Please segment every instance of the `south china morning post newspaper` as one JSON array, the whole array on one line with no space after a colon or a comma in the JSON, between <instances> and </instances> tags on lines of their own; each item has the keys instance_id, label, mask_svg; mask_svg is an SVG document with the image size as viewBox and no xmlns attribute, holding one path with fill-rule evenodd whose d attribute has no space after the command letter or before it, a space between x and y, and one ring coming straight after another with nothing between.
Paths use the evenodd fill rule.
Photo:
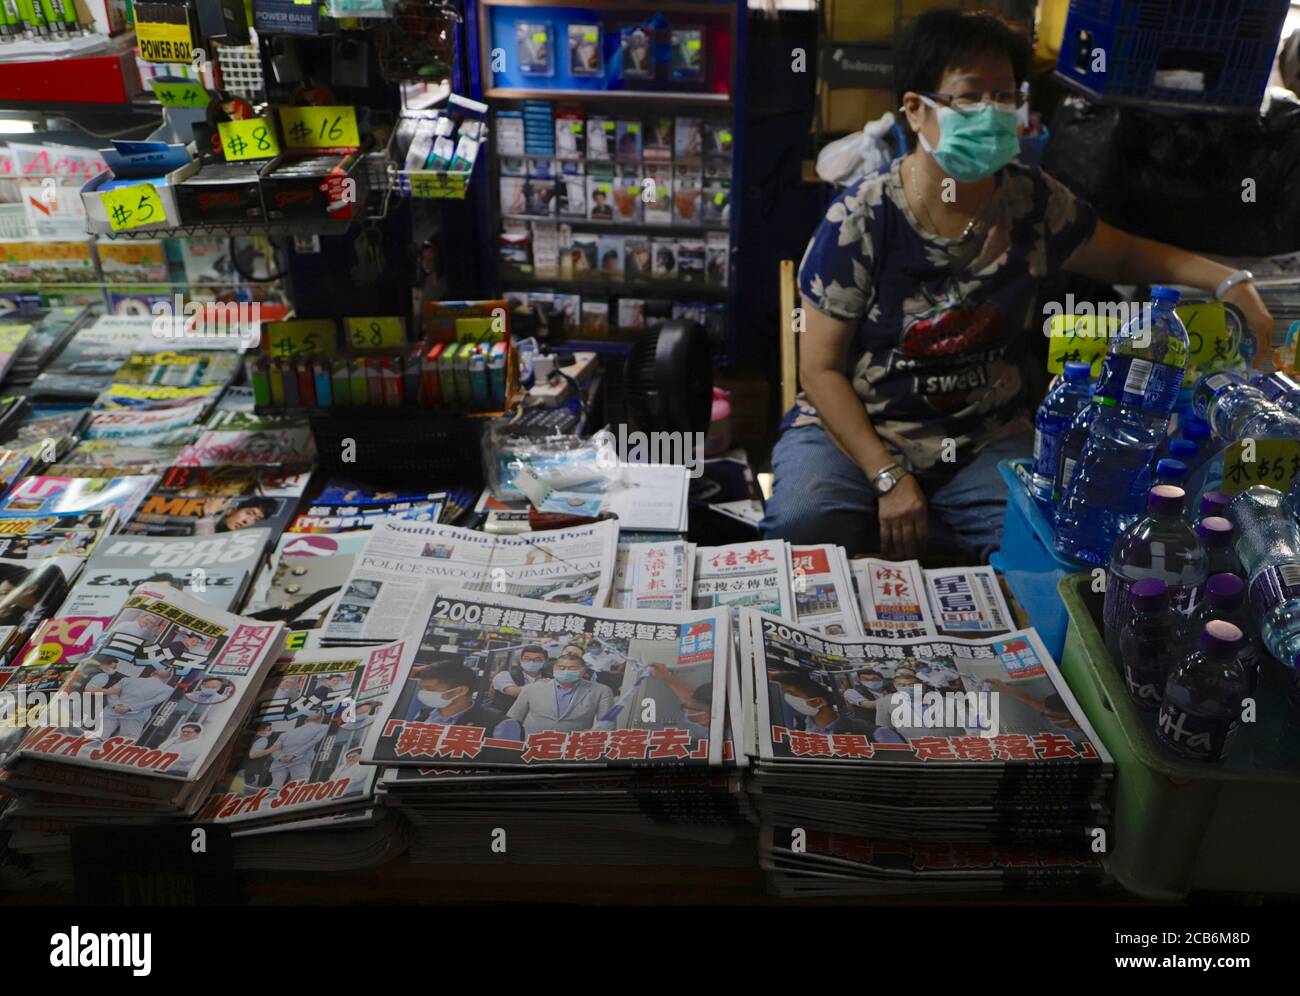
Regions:
<instances>
[{"instance_id":1,"label":"south china morning post newspaper","mask_svg":"<svg viewBox=\"0 0 1300 996\"><path fill-rule=\"evenodd\" d=\"M407 645L399 640L382 646L332 651L304 651L282 657L271 669L248 721L237 742L229 771L222 777L195 819L231 823L294 817L325 808L369 804L378 769L361 761L364 741L372 734L378 708L397 680Z\"/></svg>"},{"instance_id":2,"label":"south china morning post newspaper","mask_svg":"<svg viewBox=\"0 0 1300 996\"><path fill-rule=\"evenodd\" d=\"M366 746L365 761L375 764L424 767L465 766L551 768L604 766L701 767L721 765L731 636L730 617L725 609L682 612L634 611L551 605L530 600L460 590L428 592L416 616L425 620L418 647L386 701L375 737Z\"/></svg>"},{"instance_id":3,"label":"south china morning post newspaper","mask_svg":"<svg viewBox=\"0 0 1300 996\"><path fill-rule=\"evenodd\" d=\"M257 623L208 606L168 587L142 585L129 597L92 652L82 657L61 688L61 693L99 696L104 698L103 721L94 728L41 728L30 730L8 762L45 759L81 766L195 782L229 738L231 723L272 662L283 637L281 624Z\"/></svg>"},{"instance_id":4,"label":"south china morning post newspaper","mask_svg":"<svg viewBox=\"0 0 1300 996\"><path fill-rule=\"evenodd\" d=\"M1110 763L1110 758L1034 629L979 639L927 637L916 639L832 638L768 614L747 610L741 625L742 660L749 669L755 694L758 757L763 760L797 759L818 762Z\"/></svg>"}]
</instances>

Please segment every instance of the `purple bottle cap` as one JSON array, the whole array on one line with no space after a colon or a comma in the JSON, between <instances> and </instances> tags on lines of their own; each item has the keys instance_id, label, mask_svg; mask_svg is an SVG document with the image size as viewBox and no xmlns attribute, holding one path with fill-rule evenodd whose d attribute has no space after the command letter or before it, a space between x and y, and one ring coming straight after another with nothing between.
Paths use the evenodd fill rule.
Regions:
<instances>
[{"instance_id":1,"label":"purple bottle cap","mask_svg":"<svg viewBox=\"0 0 1300 996\"><path fill-rule=\"evenodd\" d=\"M1224 609L1234 609L1242 604L1245 594L1245 585L1241 578L1235 575L1227 573L1221 573L1211 576L1206 585L1206 601L1215 608Z\"/></svg>"},{"instance_id":2,"label":"purple bottle cap","mask_svg":"<svg viewBox=\"0 0 1300 996\"><path fill-rule=\"evenodd\" d=\"M1201 516L1222 516L1223 512L1231 501L1231 497L1220 491L1208 491L1201 496L1199 504L1199 512Z\"/></svg>"},{"instance_id":3,"label":"purple bottle cap","mask_svg":"<svg viewBox=\"0 0 1300 996\"><path fill-rule=\"evenodd\" d=\"M1213 620L1207 622L1200 638L1200 646L1211 657L1225 657L1235 655L1244 635L1238 626L1223 620Z\"/></svg>"},{"instance_id":4,"label":"purple bottle cap","mask_svg":"<svg viewBox=\"0 0 1300 996\"><path fill-rule=\"evenodd\" d=\"M1157 578L1145 578L1134 583L1130 590L1130 603L1134 608L1149 612L1154 611L1161 611L1167 609L1169 604L1168 586L1164 580Z\"/></svg>"},{"instance_id":5,"label":"purple bottle cap","mask_svg":"<svg viewBox=\"0 0 1300 996\"><path fill-rule=\"evenodd\" d=\"M1217 547L1227 546L1232 543L1234 530L1231 522L1227 518L1217 515L1202 517L1197 526L1198 535L1206 546Z\"/></svg>"},{"instance_id":6,"label":"purple bottle cap","mask_svg":"<svg viewBox=\"0 0 1300 996\"><path fill-rule=\"evenodd\" d=\"M1174 485L1160 484L1151 488L1148 494L1147 509L1151 514L1177 516L1182 514L1185 505L1186 493L1183 488Z\"/></svg>"}]
</instances>

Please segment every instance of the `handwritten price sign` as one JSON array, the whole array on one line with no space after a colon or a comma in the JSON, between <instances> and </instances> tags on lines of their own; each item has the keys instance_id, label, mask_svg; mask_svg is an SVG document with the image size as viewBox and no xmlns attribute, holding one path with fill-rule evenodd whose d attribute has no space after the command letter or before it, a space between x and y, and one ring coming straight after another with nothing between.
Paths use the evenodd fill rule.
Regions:
<instances>
[{"instance_id":1,"label":"handwritten price sign","mask_svg":"<svg viewBox=\"0 0 1300 996\"><path fill-rule=\"evenodd\" d=\"M217 124L225 156L228 161L235 161L272 158L278 155L280 151L279 145L270 121L262 118L224 122Z\"/></svg>"},{"instance_id":2,"label":"handwritten price sign","mask_svg":"<svg viewBox=\"0 0 1300 996\"><path fill-rule=\"evenodd\" d=\"M1224 452L1223 479L1220 490L1229 495L1235 495L1256 484L1263 485L1285 492L1289 489L1290 483L1300 471L1300 440L1278 438L1274 439L1242 440L1234 443Z\"/></svg>"},{"instance_id":3,"label":"handwritten price sign","mask_svg":"<svg viewBox=\"0 0 1300 996\"><path fill-rule=\"evenodd\" d=\"M160 81L156 80L152 82L153 93L164 107L186 107L202 109L206 107L210 99L209 95L199 83L191 81Z\"/></svg>"},{"instance_id":4,"label":"handwritten price sign","mask_svg":"<svg viewBox=\"0 0 1300 996\"><path fill-rule=\"evenodd\" d=\"M167 217L157 187L150 182L103 192L101 197L112 231L123 231L167 222Z\"/></svg>"},{"instance_id":5,"label":"handwritten price sign","mask_svg":"<svg viewBox=\"0 0 1300 996\"><path fill-rule=\"evenodd\" d=\"M315 107L283 107L279 109L280 124L287 146L292 149L345 148L357 148L361 145L354 108L346 106L319 106Z\"/></svg>"},{"instance_id":6,"label":"handwritten price sign","mask_svg":"<svg viewBox=\"0 0 1300 996\"><path fill-rule=\"evenodd\" d=\"M350 317L346 319L346 331L349 343L355 350L388 349L401 348L405 343L405 321L402 317L388 316L378 317Z\"/></svg>"},{"instance_id":7,"label":"handwritten price sign","mask_svg":"<svg viewBox=\"0 0 1300 996\"><path fill-rule=\"evenodd\" d=\"M333 355L337 352L335 323L331 320L292 320L267 323L263 346L269 355L275 358L286 358L298 355L314 354Z\"/></svg>"}]
</instances>

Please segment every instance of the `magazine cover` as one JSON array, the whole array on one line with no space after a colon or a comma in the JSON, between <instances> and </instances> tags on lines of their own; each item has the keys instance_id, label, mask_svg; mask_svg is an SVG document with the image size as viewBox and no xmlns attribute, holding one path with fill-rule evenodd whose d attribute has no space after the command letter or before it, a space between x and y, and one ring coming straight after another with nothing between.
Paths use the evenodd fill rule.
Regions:
<instances>
[{"instance_id":1,"label":"magazine cover","mask_svg":"<svg viewBox=\"0 0 1300 996\"><path fill-rule=\"evenodd\" d=\"M258 619L284 622L291 630L313 630L323 626L351 572L354 561L366 544L367 532L357 531L340 534L307 534L287 533L281 536L271 560L245 608L245 614Z\"/></svg>"},{"instance_id":2,"label":"magazine cover","mask_svg":"<svg viewBox=\"0 0 1300 996\"><path fill-rule=\"evenodd\" d=\"M125 437L137 437L180 429L195 425L202 420L209 407L207 402L200 400L185 404L152 410L128 408L95 411L91 417L84 436L89 439L107 439Z\"/></svg>"},{"instance_id":3,"label":"magazine cover","mask_svg":"<svg viewBox=\"0 0 1300 996\"><path fill-rule=\"evenodd\" d=\"M439 594L428 590L411 614L424 621L418 647L386 701L364 757L367 762L406 766L568 767L573 766L704 766L721 764L728 656L732 645L729 616L722 611L668 613L557 606L504 596L452 590Z\"/></svg>"},{"instance_id":4,"label":"magazine cover","mask_svg":"<svg viewBox=\"0 0 1300 996\"><path fill-rule=\"evenodd\" d=\"M211 467L226 465L239 466L275 466L296 467L313 463L316 455L313 433L307 423L279 425L263 429L241 430L236 429L210 430L203 432L193 444L184 448L176 460L177 465Z\"/></svg>"},{"instance_id":5,"label":"magazine cover","mask_svg":"<svg viewBox=\"0 0 1300 996\"><path fill-rule=\"evenodd\" d=\"M403 631L425 586L469 589L573 605L606 605L611 587L619 527L611 519L587 526L515 536L493 535L447 525L388 518L373 528L324 631L327 639L378 640Z\"/></svg>"},{"instance_id":6,"label":"magazine cover","mask_svg":"<svg viewBox=\"0 0 1300 996\"><path fill-rule=\"evenodd\" d=\"M62 692L103 700L103 707L93 728L41 728L30 730L11 759L46 759L99 769L188 781L198 780L229 738L231 724L259 687L278 651L283 629L279 624L254 622L216 609L165 586L144 585L134 590L92 654L81 659L62 686Z\"/></svg>"},{"instance_id":7,"label":"magazine cover","mask_svg":"<svg viewBox=\"0 0 1300 996\"><path fill-rule=\"evenodd\" d=\"M18 651L41 622L57 612L83 563L81 559L73 557L50 557L39 560L0 558L0 667L7 665L16 658Z\"/></svg>"},{"instance_id":8,"label":"magazine cover","mask_svg":"<svg viewBox=\"0 0 1300 996\"><path fill-rule=\"evenodd\" d=\"M120 522L129 520L159 478L152 474L108 478L83 478L60 476L39 476L22 478L0 501L0 518L28 518L40 515L55 515L107 509L114 509Z\"/></svg>"},{"instance_id":9,"label":"magazine cover","mask_svg":"<svg viewBox=\"0 0 1300 996\"><path fill-rule=\"evenodd\" d=\"M857 604L842 547L828 544L818 546L790 547L792 587L795 603L795 617L800 624L830 636L855 636L863 634Z\"/></svg>"},{"instance_id":10,"label":"magazine cover","mask_svg":"<svg viewBox=\"0 0 1300 996\"><path fill-rule=\"evenodd\" d=\"M211 607L232 611L241 599L273 535L270 529L258 528L210 538L158 537L119 534L103 540L65 601L59 615L111 619L122 608L133 589L141 584L168 585Z\"/></svg>"},{"instance_id":11,"label":"magazine cover","mask_svg":"<svg viewBox=\"0 0 1300 996\"><path fill-rule=\"evenodd\" d=\"M59 556L86 558L93 553L101 539L110 533L116 520L114 510L109 509L26 518L0 518L0 557L14 559L38 559Z\"/></svg>"},{"instance_id":12,"label":"magazine cover","mask_svg":"<svg viewBox=\"0 0 1300 996\"><path fill-rule=\"evenodd\" d=\"M238 738L228 775L223 776L195 819L235 824L258 820L298 818L325 809L371 804L378 768L361 763L363 742L371 734L377 709L396 682L407 645L399 641L377 647L343 651L304 651L282 657L271 669L247 723Z\"/></svg>"},{"instance_id":13,"label":"magazine cover","mask_svg":"<svg viewBox=\"0 0 1300 996\"><path fill-rule=\"evenodd\" d=\"M694 607L699 609L723 606L730 608L734 618L741 607L755 608L788 618L794 618L795 607L790 574L790 558L784 541L774 540L717 547L698 547L696 553Z\"/></svg>"},{"instance_id":14,"label":"magazine cover","mask_svg":"<svg viewBox=\"0 0 1300 996\"><path fill-rule=\"evenodd\" d=\"M741 623L742 666L750 667L756 695L758 756L763 759L806 759L814 762L1003 764L1007 762L1110 763L1108 756L1034 629L984 639L927 639L831 638L774 616L750 610Z\"/></svg>"},{"instance_id":15,"label":"magazine cover","mask_svg":"<svg viewBox=\"0 0 1300 996\"><path fill-rule=\"evenodd\" d=\"M924 575L918 561L889 561L870 559L858 559L850 562L862 614L862 630L867 636L906 639L937 635L925 591Z\"/></svg>"},{"instance_id":16,"label":"magazine cover","mask_svg":"<svg viewBox=\"0 0 1300 996\"><path fill-rule=\"evenodd\" d=\"M945 633L992 634L1006 632L1013 628L1013 619L1002 593L1001 587L994 569L988 566L962 568L928 569L924 571L928 599L938 629Z\"/></svg>"}]
</instances>

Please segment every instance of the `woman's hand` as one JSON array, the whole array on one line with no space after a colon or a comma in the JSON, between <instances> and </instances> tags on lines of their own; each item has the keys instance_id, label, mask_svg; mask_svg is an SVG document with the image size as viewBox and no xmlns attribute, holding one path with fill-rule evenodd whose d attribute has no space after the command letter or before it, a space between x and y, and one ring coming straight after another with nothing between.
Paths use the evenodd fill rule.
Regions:
<instances>
[{"instance_id":1,"label":"woman's hand","mask_svg":"<svg viewBox=\"0 0 1300 996\"><path fill-rule=\"evenodd\" d=\"M883 553L889 559L913 559L918 557L926 535L927 519L927 506L924 494L915 477L908 473L889 492L878 498L878 513L880 534Z\"/></svg>"},{"instance_id":2,"label":"woman's hand","mask_svg":"<svg viewBox=\"0 0 1300 996\"><path fill-rule=\"evenodd\" d=\"M1225 295L1223 300L1232 304L1243 312L1249 329L1256 339L1257 349L1253 362L1257 369L1265 369L1270 365L1273 349L1274 320L1253 284L1249 282L1234 284Z\"/></svg>"}]
</instances>

